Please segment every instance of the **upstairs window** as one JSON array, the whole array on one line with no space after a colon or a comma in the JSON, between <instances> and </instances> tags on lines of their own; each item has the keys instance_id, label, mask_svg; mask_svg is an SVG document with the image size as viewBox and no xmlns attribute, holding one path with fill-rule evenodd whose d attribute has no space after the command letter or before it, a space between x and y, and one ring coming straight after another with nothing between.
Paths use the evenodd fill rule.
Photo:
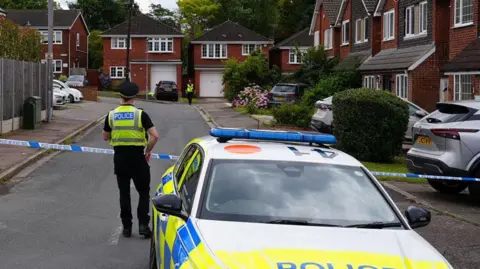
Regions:
<instances>
[{"instance_id":1,"label":"upstairs window","mask_svg":"<svg viewBox=\"0 0 480 269\"><path fill-rule=\"evenodd\" d=\"M471 24L473 23L473 0L455 0L455 26L461 26Z\"/></svg>"},{"instance_id":2,"label":"upstairs window","mask_svg":"<svg viewBox=\"0 0 480 269\"><path fill-rule=\"evenodd\" d=\"M427 15L428 17L427 2L425 1L417 5L408 6L405 10L405 37L414 37L418 35L427 34L427 22L428 24Z\"/></svg>"},{"instance_id":3,"label":"upstairs window","mask_svg":"<svg viewBox=\"0 0 480 269\"><path fill-rule=\"evenodd\" d=\"M202 58L211 59L226 59L227 57L227 45L225 44L203 44L202 47Z\"/></svg>"},{"instance_id":4,"label":"upstairs window","mask_svg":"<svg viewBox=\"0 0 480 269\"><path fill-rule=\"evenodd\" d=\"M119 38L111 38L111 48L114 49L126 49L127 47L127 39L122 37L117 37ZM130 48L132 47L132 43L130 39Z\"/></svg>"},{"instance_id":5,"label":"upstairs window","mask_svg":"<svg viewBox=\"0 0 480 269\"><path fill-rule=\"evenodd\" d=\"M394 9L392 9L384 13L383 18L383 40L385 41L394 40L395 22L395 16Z\"/></svg>"},{"instance_id":6,"label":"upstairs window","mask_svg":"<svg viewBox=\"0 0 480 269\"><path fill-rule=\"evenodd\" d=\"M342 45L348 45L349 43L350 29L349 20L347 20L342 22Z\"/></svg>"},{"instance_id":7,"label":"upstairs window","mask_svg":"<svg viewBox=\"0 0 480 269\"><path fill-rule=\"evenodd\" d=\"M53 44L62 44L62 40L63 36L62 31L53 31ZM49 41L48 35L48 31L41 31L42 39L42 43L47 44L48 44L48 39Z\"/></svg>"},{"instance_id":8,"label":"upstairs window","mask_svg":"<svg viewBox=\"0 0 480 269\"><path fill-rule=\"evenodd\" d=\"M324 48L327 49L331 49L333 45L332 42L332 28L331 28L324 30Z\"/></svg>"},{"instance_id":9,"label":"upstairs window","mask_svg":"<svg viewBox=\"0 0 480 269\"><path fill-rule=\"evenodd\" d=\"M173 38L149 38L147 43L148 47L148 52L157 53L155 52L165 53L169 52L173 52Z\"/></svg>"},{"instance_id":10,"label":"upstairs window","mask_svg":"<svg viewBox=\"0 0 480 269\"><path fill-rule=\"evenodd\" d=\"M262 48L262 46L257 44L243 44L242 47L242 54L243 56L247 56L254 52L256 50L261 50Z\"/></svg>"},{"instance_id":11,"label":"upstairs window","mask_svg":"<svg viewBox=\"0 0 480 269\"><path fill-rule=\"evenodd\" d=\"M367 17L363 19L357 19L355 23L355 43L361 43L368 42L369 30L369 26L370 28L368 17Z\"/></svg>"}]
</instances>

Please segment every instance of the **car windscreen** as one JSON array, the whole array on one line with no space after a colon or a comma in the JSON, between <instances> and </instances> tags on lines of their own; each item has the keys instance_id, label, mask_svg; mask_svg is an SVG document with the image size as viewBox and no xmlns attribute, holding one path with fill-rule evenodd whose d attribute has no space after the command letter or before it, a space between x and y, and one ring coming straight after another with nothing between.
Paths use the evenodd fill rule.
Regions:
<instances>
[{"instance_id":1,"label":"car windscreen","mask_svg":"<svg viewBox=\"0 0 480 269\"><path fill-rule=\"evenodd\" d=\"M265 223L274 220L307 221L312 224L353 225L360 223L381 222L399 222L398 218L390 205L361 167L355 167L326 164L257 160L213 160L210 166L199 217L206 219Z\"/></svg>"},{"instance_id":2,"label":"car windscreen","mask_svg":"<svg viewBox=\"0 0 480 269\"><path fill-rule=\"evenodd\" d=\"M164 87L167 87L172 88L176 87L176 84L173 82L161 82L160 85Z\"/></svg>"},{"instance_id":3,"label":"car windscreen","mask_svg":"<svg viewBox=\"0 0 480 269\"><path fill-rule=\"evenodd\" d=\"M81 76L70 76L68 79L68 81L75 81L82 82L84 78Z\"/></svg>"},{"instance_id":4,"label":"car windscreen","mask_svg":"<svg viewBox=\"0 0 480 269\"><path fill-rule=\"evenodd\" d=\"M291 85L276 85L272 88L272 92L275 93L294 93L296 88L295 86Z\"/></svg>"},{"instance_id":5,"label":"car windscreen","mask_svg":"<svg viewBox=\"0 0 480 269\"><path fill-rule=\"evenodd\" d=\"M427 122L432 123L447 123L458 122L466 120L473 112L467 107L455 104L438 104L437 109L429 115L426 119Z\"/></svg>"}]
</instances>

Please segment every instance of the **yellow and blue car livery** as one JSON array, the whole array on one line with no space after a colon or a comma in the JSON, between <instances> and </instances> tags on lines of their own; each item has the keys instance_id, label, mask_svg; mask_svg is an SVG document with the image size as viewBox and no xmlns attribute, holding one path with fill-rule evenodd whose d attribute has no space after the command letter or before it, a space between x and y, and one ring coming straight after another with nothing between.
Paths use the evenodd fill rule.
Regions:
<instances>
[{"instance_id":1,"label":"yellow and blue car livery","mask_svg":"<svg viewBox=\"0 0 480 269\"><path fill-rule=\"evenodd\" d=\"M150 255L150 268L155 269L194 269L227 268L236 269L259 268L286 269L446 269L453 268L440 253L412 229L348 229L333 227L278 225L248 222L220 221L196 218L200 197L193 197L193 205L187 221L175 216L167 216L153 207L153 232ZM248 159L253 157L248 154L238 154L225 151L225 143L220 143L214 138L208 136L189 143L175 165L169 168L164 174L154 196L166 194L178 194L182 186L185 174L201 169L197 188L201 189L205 181L207 167L210 159ZM248 144L263 148L255 157L261 159L288 159L286 152L293 150L284 146L275 148L270 143L252 142ZM352 157L340 151L329 149L337 157L320 159L326 163L345 163L361 166L362 164ZM319 162L319 157L312 154L299 156L300 161ZM199 164L198 151L186 152L189 145L196 145L203 153L203 159ZM181 164L186 164L183 174L176 178L175 174L179 171ZM312 150L308 147L295 146L301 151ZM242 142L230 141L228 145Z\"/></svg>"}]
</instances>

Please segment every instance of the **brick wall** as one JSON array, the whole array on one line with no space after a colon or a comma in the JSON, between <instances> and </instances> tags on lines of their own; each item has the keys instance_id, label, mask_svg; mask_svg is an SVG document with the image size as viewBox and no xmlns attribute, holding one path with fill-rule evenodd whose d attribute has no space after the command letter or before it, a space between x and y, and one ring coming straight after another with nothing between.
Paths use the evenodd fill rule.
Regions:
<instances>
[{"instance_id":1,"label":"brick wall","mask_svg":"<svg viewBox=\"0 0 480 269\"><path fill-rule=\"evenodd\" d=\"M282 72L290 72L298 70L303 65L299 64L290 64L289 61L289 50L285 49L283 50L281 50L281 66L278 67L280 67Z\"/></svg>"},{"instance_id":2,"label":"brick wall","mask_svg":"<svg viewBox=\"0 0 480 269\"><path fill-rule=\"evenodd\" d=\"M320 21L320 44L325 45L324 43L325 37L325 30L330 28L330 19L326 13L324 8L322 4L320 11L320 17L318 21ZM335 31L333 28L332 33L333 34L332 41L332 49L327 50L328 56L332 57L336 56L334 47L339 43L335 43Z\"/></svg>"},{"instance_id":3,"label":"brick wall","mask_svg":"<svg viewBox=\"0 0 480 269\"><path fill-rule=\"evenodd\" d=\"M202 57L202 44L194 44L194 65L224 65L227 59L204 59ZM242 55L242 44L227 44L227 58L235 58L240 61L244 61L247 57L247 56ZM269 50L273 46L269 44L262 47L262 51L267 55L269 55Z\"/></svg>"},{"instance_id":4,"label":"brick wall","mask_svg":"<svg viewBox=\"0 0 480 269\"><path fill-rule=\"evenodd\" d=\"M70 64L69 68L73 68L75 64L75 66L81 68L88 68L87 64L88 60L88 34L87 30L80 17L79 16L68 33L70 37ZM80 46L78 47L76 46L77 34L78 32L80 36Z\"/></svg>"},{"instance_id":5,"label":"brick wall","mask_svg":"<svg viewBox=\"0 0 480 269\"><path fill-rule=\"evenodd\" d=\"M473 24L471 25L458 28L455 28L454 19L455 21L455 12L450 12L450 27L452 28L450 31L450 37L449 58L452 59L461 51L472 41L477 38L478 32L478 20L479 0L473 0L474 13L473 14ZM455 7L455 0L451 0L450 5L452 8Z\"/></svg>"},{"instance_id":6,"label":"brick wall","mask_svg":"<svg viewBox=\"0 0 480 269\"><path fill-rule=\"evenodd\" d=\"M64 69L63 64L68 64L69 62L68 53L69 55L69 30L63 30L62 33L62 44L53 44L53 59L56 60L62 60L62 72L60 73L54 73L53 76L58 77L63 74L63 75L68 76L69 72L69 67L65 68ZM45 56L48 51L48 44L43 44L42 46L41 59L45 59ZM55 30L53 31L57 31L59 30Z\"/></svg>"},{"instance_id":7,"label":"brick wall","mask_svg":"<svg viewBox=\"0 0 480 269\"><path fill-rule=\"evenodd\" d=\"M348 20L349 20L348 35L349 42L347 45L343 45L342 46L344 33L343 32L343 24L341 24L340 31L340 38L339 42L340 46L339 54L340 58L341 59L345 58L349 54L351 50L351 46L354 42L352 39L352 32L353 26L352 28L351 11L351 0L347 0L346 3L345 11L343 15L342 22Z\"/></svg>"},{"instance_id":8,"label":"brick wall","mask_svg":"<svg viewBox=\"0 0 480 269\"><path fill-rule=\"evenodd\" d=\"M438 67L437 54L435 53L420 65L413 71L409 73L409 100L414 103L426 110L431 112L435 110L435 104L439 101L440 93L440 73Z\"/></svg>"},{"instance_id":9,"label":"brick wall","mask_svg":"<svg viewBox=\"0 0 480 269\"><path fill-rule=\"evenodd\" d=\"M98 92L97 87L90 87L86 86L88 87L75 87L82 92L85 101L92 101L97 102L98 100Z\"/></svg>"},{"instance_id":10,"label":"brick wall","mask_svg":"<svg viewBox=\"0 0 480 269\"><path fill-rule=\"evenodd\" d=\"M425 45L431 43L432 39L433 32L432 21L433 23L432 16L432 0L427 0L427 13L428 11L427 20L427 33L425 36L410 38L405 38L405 11L406 7L413 5L417 5L424 0L404 0L399 2L399 7L398 10L402 11L397 13L399 17L397 21L402 23L398 23L398 27L396 29L398 32L397 36L398 38L398 47L408 47L420 45Z\"/></svg>"},{"instance_id":11,"label":"brick wall","mask_svg":"<svg viewBox=\"0 0 480 269\"><path fill-rule=\"evenodd\" d=\"M399 10L398 6L399 6L398 1L392 0L386 0L383 10L385 12L394 9L394 14L395 12L394 18L395 22L394 29L394 39L392 40L387 41L383 41L383 14L380 21L381 23L381 41L382 39L381 49L389 49L398 47L398 41L399 35L398 31L399 19L399 14L398 10ZM404 21L401 22L404 23Z\"/></svg>"}]
</instances>

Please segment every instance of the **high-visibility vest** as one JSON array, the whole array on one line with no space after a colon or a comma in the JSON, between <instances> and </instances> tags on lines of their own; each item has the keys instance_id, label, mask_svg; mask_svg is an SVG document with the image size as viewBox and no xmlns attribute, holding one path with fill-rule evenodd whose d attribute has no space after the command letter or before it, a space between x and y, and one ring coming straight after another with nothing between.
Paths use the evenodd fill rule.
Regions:
<instances>
[{"instance_id":1,"label":"high-visibility vest","mask_svg":"<svg viewBox=\"0 0 480 269\"><path fill-rule=\"evenodd\" d=\"M138 109L133 106L127 105L123 105L125 106L120 106L113 110L109 112L109 124L112 130L110 144L113 146L146 146L147 142L145 129L143 127L141 119L142 110Z\"/></svg>"},{"instance_id":2,"label":"high-visibility vest","mask_svg":"<svg viewBox=\"0 0 480 269\"><path fill-rule=\"evenodd\" d=\"M187 92L193 92L194 87L193 84L188 84L187 87Z\"/></svg>"}]
</instances>

